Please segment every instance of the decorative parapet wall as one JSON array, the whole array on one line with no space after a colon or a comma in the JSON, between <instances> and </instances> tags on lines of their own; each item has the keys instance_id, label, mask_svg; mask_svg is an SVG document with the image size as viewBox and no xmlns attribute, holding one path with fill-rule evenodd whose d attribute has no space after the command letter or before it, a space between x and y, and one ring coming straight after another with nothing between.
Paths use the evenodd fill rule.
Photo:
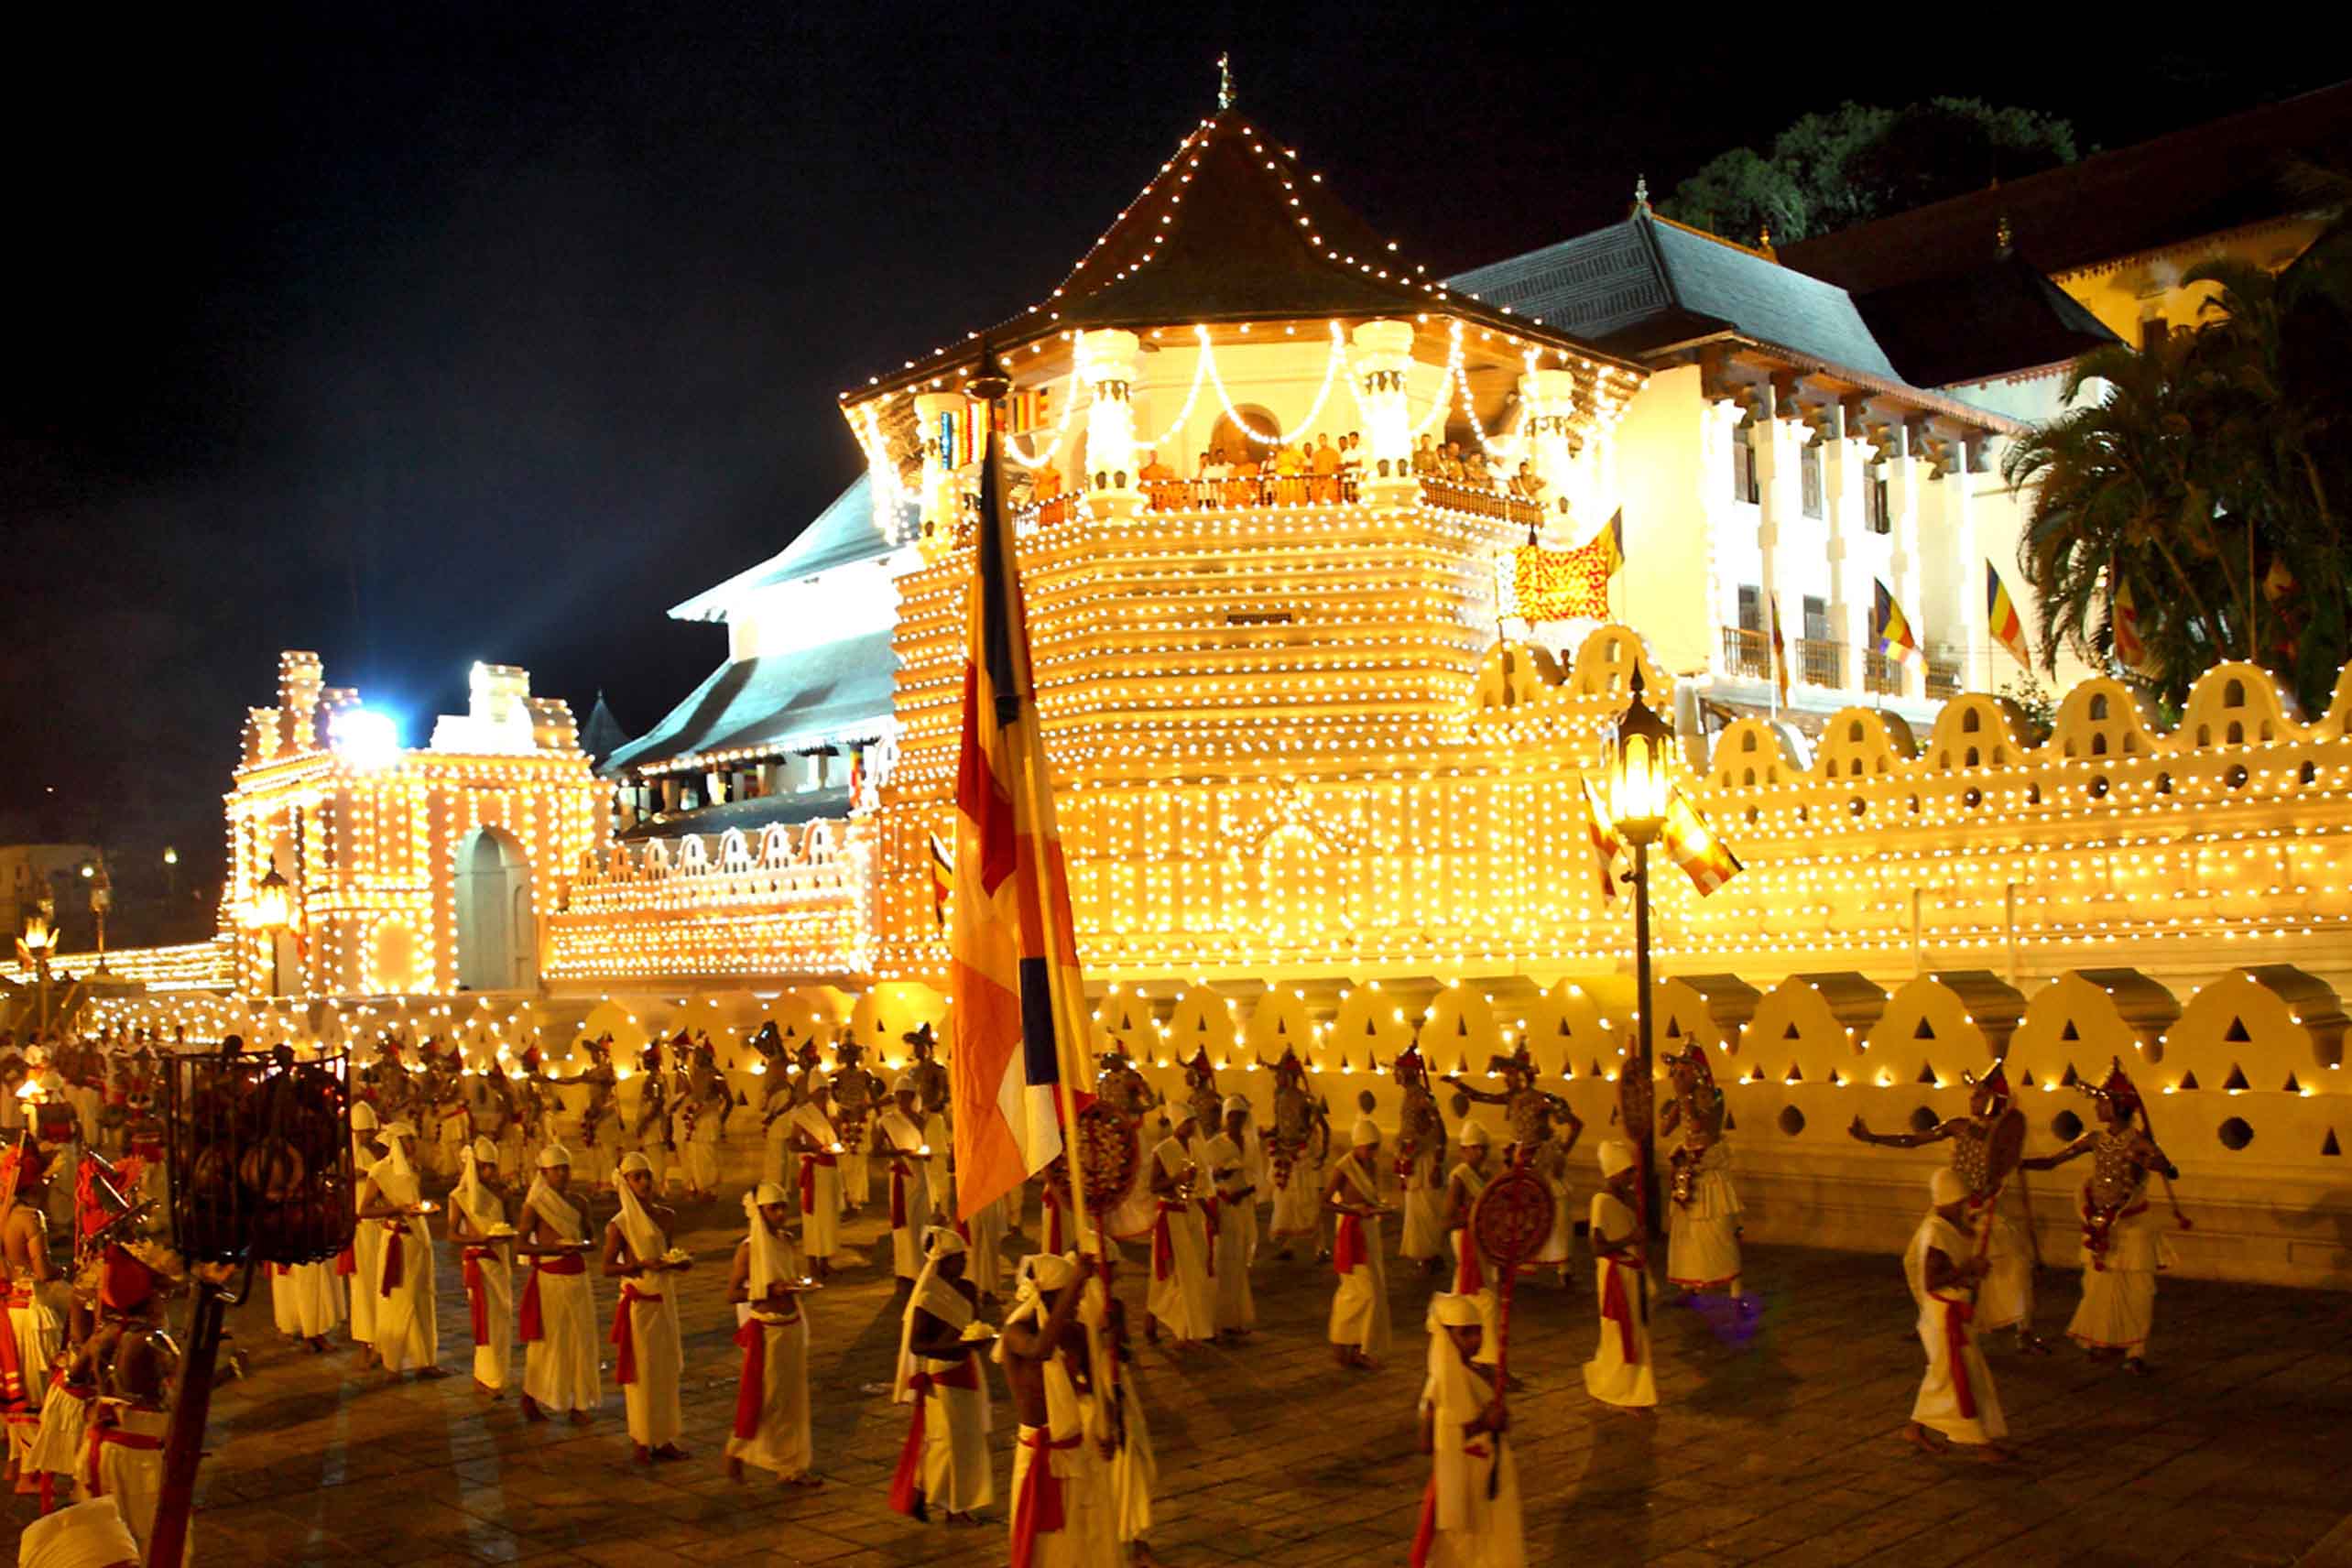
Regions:
<instances>
[{"instance_id":1,"label":"decorative parapet wall","mask_svg":"<svg viewBox=\"0 0 2352 1568\"><path fill-rule=\"evenodd\" d=\"M69 975L78 981L140 985L158 992L226 990L234 981L236 952L233 939L223 936L198 942L144 948L111 949L101 959L93 953L59 954L49 964L60 994ZM0 964L0 980L26 987L38 984L32 966L17 963Z\"/></svg>"},{"instance_id":2,"label":"decorative parapet wall","mask_svg":"<svg viewBox=\"0 0 2352 1568\"><path fill-rule=\"evenodd\" d=\"M872 872L856 828L842 822L820 821L796 827L771 825L749 838L741 831L615 844L583 857L562 905L548 918L549 951L543 973L552 985L596 984L608 989L627 982L740 976L844 976L866 973Z\"/></svg>"}]
</instances>

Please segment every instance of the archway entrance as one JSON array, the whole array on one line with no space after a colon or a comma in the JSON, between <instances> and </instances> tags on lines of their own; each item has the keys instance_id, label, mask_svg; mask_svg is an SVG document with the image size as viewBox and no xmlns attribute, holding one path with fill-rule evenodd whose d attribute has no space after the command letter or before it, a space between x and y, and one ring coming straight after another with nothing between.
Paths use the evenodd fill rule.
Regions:
<instances>
[{"instance_id":1,"label":"archway entrance","mask_svg":"<svg viewBox=\"0 0 2352 1568\"><path fill-rule=\"evenodd\" d=\"M538 983L536 926L528 865L517 843L499 829L480 827L460 844L456 856L455 903L460 986L474 990L534 989Z\"/></svg>"}]
</instances>

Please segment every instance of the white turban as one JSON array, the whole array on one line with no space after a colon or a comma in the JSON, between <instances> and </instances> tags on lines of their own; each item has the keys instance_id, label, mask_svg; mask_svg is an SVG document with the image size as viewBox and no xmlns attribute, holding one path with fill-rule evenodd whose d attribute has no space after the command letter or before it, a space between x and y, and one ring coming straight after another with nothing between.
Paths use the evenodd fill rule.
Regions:
<instances>
[{"instance_id":1,"label":"white turban","mask_svg":"<svg viewBox=\"0 0 2352 1568\"><path fill-rule=\"evenodd\" d=\"M919 1094L919 1087L911 1072L907 1072L899 1074L893 1084L892 1091L893 1095Z\"/></svg>"},{"instance_id":2,"label":"white turban","mask_svg":"<svg viewBox=\"0 0 2352 1568\"><path fill-rule=\"evenodd\" d=\"M1486 1147L1489 1142L1489 1135L1481 1124L1475 1121L1468 1121L1463 1125L1458 1134L1458 1141L1465 1146Z\"/></svg>"},{"instance_id":3,"label":"white turban","mask_svg":"<svg viewBox=\"0 0 2352 1568\"><path fill-rule=\"evenodd\" d=\"M652 1169L649 1160L642 1151L633 1150L626 1154L620 1162L619 1171L624 1175L638 1171L650 1173Z\"/></svg>"},{"instance_id":4,"label":"white turban","mask_svg":"<svg viewBox=\"0 0 2352 1568\"><path fill-rule=\"evenodd\" d=\"M1481 1292L1441 1293L1432 1298L1430 1315L1434 1324L1446 1328L1483 1326L1485 1320L1485 1306Z\"/></svg>"},{"instance_id":5,"label":"white turban","mask_svg":"<svg viewBox=\"0 0 2352 1568\"><path fill-rule=\"evenodd\" d=\"M1065 1289L1078 1278L1077 1254L1040 1253L1025 1258L1018 1269L1016 1301L1004 1321L1007 1327L1032 1319L1043 1323L1046 1313L1042 1292ZM1007 1354L1005 1340L999 1337L990 1357L1002 1366Z\"/></svg>"},{"instance_id":6,"label":"white turban","mask_svg":"<svg viewBox=\"0 0 2352 1568\"><path fill-rule=\"evenodd\" d=\"M936 1260L965 1253L967 1249L964 1240L953 1228L935 1225L926 1233L925 1250L927 1258Z\"/></svg>"},{"instance_id":7,"label":"white turban","mask_svg":"<svg viewBox=\"0 0 2352 1568\"><path fill-rule=\"evenodd\" d=\"M1356 1122L1351 1136L1352 1146L1360 1148L1377 1144L1381 1137L1380 1130L1369 1117L1361 1117Z\"/></svg>"},{"instance_id":8,"label":"white turban","mask_svg":"<svg viewBox=\"0 0 2352 1568\"><path fill-rule=\"evenodd\" d=\"M496 1144L487 1137L477 1137L472 1141L471 1149L476 1162L495 1167L500 1163Z\"/></svg>"},{"instance_id":9,"label":"white turban","mask_svg":"<svg viewBox=\"0 0 2352 1568\"><path fill-rule=\"evenodd\" d=\"M1223 1113L1229 1115L1238 1113L1247 1116L1250 1111L1249 1101L1244 1096L1237 1094L1226 1096L1222 1105Z\"/></svg>"},{"instance_id":10,"label":"white turban","mask_svg":"<svg viewBox=\"0 0 2352 1568\"><path fill-rule=\"evenodd\" d=\"M379 1117L371 1104L360 1102L351 1105L349 1118L351 1126L354 1132L376 1130L379 1126Z\"/></svg>"},{"instance_id":11,"label":"white turban","mask_svg":"<svg viewBox=\"0 0 2352 1568\"><path fill-rule=\"evenodd\" d=\"M103 1497L60 1508L27 1525L20 1538L18 1563L28 1568L105 1568L123 1562L137 1563L143 1558L140 1547L125 1524L114 1498Z\"/></svg>"},{"instance_id":12,"label":"white turban","mask_svg":"<svg viewBox=\"0 0 2352 1568\"><path fill-rule=\"evenodd\" d=\"M633 1187L625 1181L615 1183L620 1207L615 1220L629 1248L640 1264L650 1264L659 1261L668 1249L667 1239L647 1211ZM633 1152L621 1162L623 1173L639 1170L650 1171L650 1164L640 1152Z\"/></svg>"},{"instance_id":13,"label":"white turban","mask_svg":"<svg viewBox=\"0 0 2352 1568\"><path fill-rule=\"evenodd\" d=\"M1933 1173L1930 1181L1932 1202L1935 1206L1942 1207L1961 1202L1969 1196L1969 1191L1960 1176L1948 1166L1938 1166Z\"/></svg>"},{"instance_id":14,"label":"white turban","mask_svg":"<svg viewBox=\"0 0 2352 1568\"><path fill-rule=\"evenodd\" d=\"M1596 1151L1600 1168L1605 1179L1612 1179L1618 1174L1633 1168L1637 1161L1636 1150L1631 1144L1622 1139L1606 1139L1599 1144Z\"/></svg>"},{"instance_id":15,"label":"white turban","mask_svg":"<svg viewBox=\"0 0 2352 1568\"><path fill-rule=\"evenodd\" d=\"M758 1209L764 1203L780 1203L784 1201L780 1185L764 1182L744 1195L743 1205L748 1226L747 1296L755 1306L765 1302L770 1285L779 1281L789 1283L798 1277L798 1269L792 1267L785 1239L770 1229ZM625 1206L633 1200L633 1195L624 1200Z\"/></svg>"},{"instance_id":16,"label":"white turban","mask_svg":"<svg viewBox=\"0 0 2352 1568\"><path fill-rule=\"evenodd\" d=\"M780 1184L773 1181L760 1181L752 1193L752 1202L757 1206L780 1205L789 1203L788 1194Z\"/></svg>"},{"instance_id":17,"label":"white turban","mask_svg":"<svg viewBox=\"0 0 2352 1568\"><path fill-rule=\"evenodd\" d=\"M418 1136L416 1127L405 1120L397 1120L384 1125L379 1128L378 1142L387 1142L397 1138L414 1138Z\"/></svg>"},{"instance_id":18,"label":"white turban","mask_svg":"<svg viewBox=\"0 0 2352 1568\"><path fill-rule=\"evenodd\" d=\"M562 1145L550 1142L541 1149L537 1158L537 1166L543 1170L569 1166L571 1162L571 1154Z\"/></svg>"}]
</instances>

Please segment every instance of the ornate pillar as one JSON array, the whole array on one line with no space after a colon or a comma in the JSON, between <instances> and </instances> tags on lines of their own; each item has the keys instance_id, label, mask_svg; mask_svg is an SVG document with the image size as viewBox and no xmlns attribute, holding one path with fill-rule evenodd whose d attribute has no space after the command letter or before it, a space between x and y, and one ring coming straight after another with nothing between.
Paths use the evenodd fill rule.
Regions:
<instances>
[{"instance_id":1,"label":"ornate pillar","mask_svg":"<svg viewBox=\"0 0 2352 1568\"><path fill-rule=\"evenodd\" d=\"M1715 626L1737 626L1737 590L1745 574L1737 577L1727 569L1726 555L1737 561L1746 551L1732 534L1742 519L1730 493L1732 434L1745 414L1744 405L1733 398L1713 397L1704 402L1700 417L1699 459L1695 471L1699 506L1704 518L1710 573L1707 610ZM1708 649L1709 670L1718 675L1729 673L1722 637L1715 635Z\"/></svg>"},{"instance_id":2,"label":"ornate pillar","mask_svg":"<svg viewBox=\"0 0 2352 1568\"><path fill-rule=\"evenodd\" d=\"M962 486L955 477L942 429L943 421L962 419L968 402L961 393L924 392L914 398L922 458L920 505L920 537L925 555L934 556L952 547L958 529L962 503Z\"/></svg>"},{"instance_id":3,"label":"ornate pillar","mask_svg":"<svg viewBox=\"0 0 2352 1568\"><path fill-rule=\"evenodd\" d=\"M1122 330L1105 329L1080 332L1074 349L1077 377L1091 390L1082 485L1098 514L1129 517L1140 513L1144 501L1137 478L1139 466L1132 392L1140 344L1135 334Z\"/></svg>"},{"instance_id":4,"label":"ornate pillar","mask_svg":"<svg viewBox=\"0 0 2352 1568\"><path fill-rule=\"evenodd\" d=\"M1578 462L1576 381L1570 371L1534 369L1521 374L1519 387L1525 416L1521 424L1535 474L1543 482L1542 501L1545 533L1572 547L1582 542L1600 518L1578 514L1588 507L1593 478L1586 464Z\"/></svg>"},{"instance_id":5,"label":"ornate pillar","mask_svg":"<svg viewBox=\"0 0 2352 1568\"><path fill-rule=\"evenodd\" d=\"M1359 493L1367 503L1401 506L1418 499L1418 485L1410 473L1410 422L1406 394L1414 330L1410 321L1384 319L1359 323L1352 332L1358 399L1366 422L1364 471Z\"/></svg>"}]
</instances>

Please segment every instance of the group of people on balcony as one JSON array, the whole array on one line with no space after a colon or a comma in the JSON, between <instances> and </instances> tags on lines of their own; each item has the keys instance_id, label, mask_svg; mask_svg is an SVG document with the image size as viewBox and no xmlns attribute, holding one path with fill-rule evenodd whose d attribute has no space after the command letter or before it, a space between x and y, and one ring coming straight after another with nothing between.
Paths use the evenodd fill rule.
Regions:
<instances>
[{"instance_id":1,"label":"group of people on balcony","mask_svg":"<svg viewBox=\"0 0 2352 1568\"><path fill-rule=\"evenodd\" d=\"M1515 472L1506 474L1483 448L1475 445L1465 451L1460 442L1449 441L1439 447L1434 434L1421 434L1410 459L1414 474L1465 489L1499 495L1540 506L1547 483L1535 473L1531 461L1521 460Z\"/></svg>"},{"instance_id":2,"label":"group of people on balcony","mask_svg":"<svg viewBox=\"0 0 2352 1568\"><path fill-rule=\"evenodd\" d=\"M1350 430L1335 441L1326 431L1312 442L1246 444L1236 451L1221 444L1201 452L1190 478L1160 459L1157 450L1146 452L1136 479L1153 512L1356 502L1367 463L1360 432ZM1410 458L1410 472L1417 477L1465 490L1541 505L1546 485L1526 460L1508 474L1478 446L1465 452L1459 441L1438 445L1434 435L1423 434ZM1029 502L1040 527L1066 520L1072 501L1063 475L1050 456L1030 473Z\"/></svg>"}]
</instances>

